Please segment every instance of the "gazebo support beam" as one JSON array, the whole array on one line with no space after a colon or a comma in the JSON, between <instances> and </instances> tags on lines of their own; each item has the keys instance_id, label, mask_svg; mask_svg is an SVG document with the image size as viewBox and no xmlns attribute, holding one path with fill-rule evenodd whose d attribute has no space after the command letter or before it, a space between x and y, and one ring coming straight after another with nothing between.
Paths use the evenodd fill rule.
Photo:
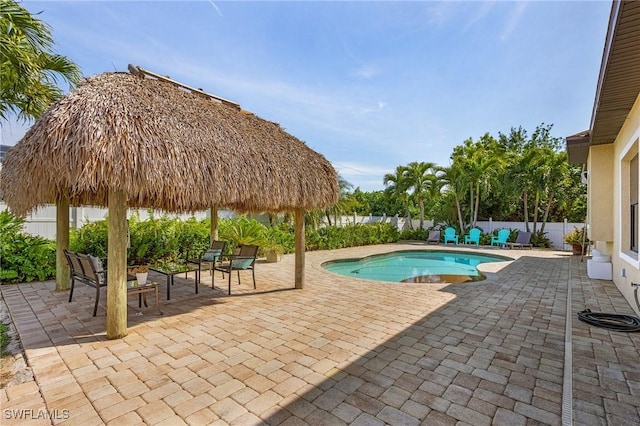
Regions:
<instances>
[{"instance_id":1,"label":"gazebo support beam","mask_svg":"<svg viewBox=\"0 0 640 426\"><path fill-rule=\"evenodd\" d=\"M110 189L108 196L108 257L107 290L107 321L106 334L108 339L118 339L127 335L127 294L126 285L127 221L127 196L125 192Z\"/></svg>"},{"instance_id":2,"label":"gazebo support beam","mask_svg":"<svg viewBox=\"0 0 640 426\"><path fill-rule=\"evenodd\" d=\"M210 245L214 241L218 240L219 235L218 230L218 209L216 205L215 205L211 207L210 212Z\"/></svg>"},{"instance_id":3,"label":"gazebo support beam","mask_svg":"<svg viewBox=\"0 0 640 426\"><path fill-rule=\"evenodd\" d=\"M296 209L294 213L295 231L295 288L300 289L304 288L305 270L305 213L303 209Z\"/></svg>"},{"instance_id":4,"label":"gazebo support beam","mask_svg":"<svg viewBox=\"0 0 640 426\"><path fill-rule=\"evenodd\" d=\"M64 250L69 248L69 222L70 217L69 200L67 196L64 196L56 202L56 291L64 291L70 289L70 269L64 254Z\"/></svg>"}]
</instances>

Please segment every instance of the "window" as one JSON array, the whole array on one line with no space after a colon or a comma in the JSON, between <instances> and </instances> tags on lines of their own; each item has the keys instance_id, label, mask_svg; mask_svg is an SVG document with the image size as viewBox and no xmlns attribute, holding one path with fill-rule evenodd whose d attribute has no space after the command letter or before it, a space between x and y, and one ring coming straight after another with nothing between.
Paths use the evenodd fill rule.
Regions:
<instances>
[{"instance_id":1,"label":"window","mask_svg":"<svg viewBox=\"0 0 640 426\"><path fill-rule=\"evenodd\" d=\"M637 152L629 162L629 198L630 214L629 221L630 219L629 228L630 232L629 237L629 244L628 249L638 254L638 205L639 167L639 158Z\"/></svg>"},{"instance_id":2,"label":"window","mask_svg":"<svg viewBox=\"0 0 640 426\"><path fill-rule=\"evenodd\" d=\"M635 265L640 269L640 154L639 150L640 144L640 139L630 140L622 150L619 157L619 203L617 207L618 213L618 225L614 231L619 239L618 246L620 257L631 264Z\"/></svg>"},{"instance_id":3,"label":"window","mask_svg":"<svg viewBox=\"0 0 640 426\"><path fill-rule=\"evenodd\" d=\"M630 238L630 250L636 253L638 252L638 203L634 203L636 204L631 204L631 209L630 216L631 220L630 227L631 231Z\"/></svg>"}]
</instances>

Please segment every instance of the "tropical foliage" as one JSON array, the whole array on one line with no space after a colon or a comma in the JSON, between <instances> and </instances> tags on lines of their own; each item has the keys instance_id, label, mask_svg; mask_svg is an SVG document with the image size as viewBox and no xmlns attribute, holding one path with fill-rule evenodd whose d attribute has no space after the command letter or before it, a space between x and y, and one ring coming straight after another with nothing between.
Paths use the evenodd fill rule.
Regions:
<instances>
[{"instance_id":1,"label":"tropical foliage","mask_svg":"<svg viewBox=\"0 0 640 426\"><path fill-rule=\"evenodd\" d=\"M0 323L0 356L5 356L6 353L7 355L7 348L11 340L11 338L9 334L9 330L7 325L3 323Z\"/></svg>"},{"instance_id":2,"label":"tropical foliage","mask_svg":"<svg viewBox=\"0 0 640 426\"><path fill-rule=\"evenodd\" d=\"M415 163L396 167L395 172L384 176L385 196L389 199L384 206L392 214L398 210L392 205L401 205L405 216L420 219L421 229L425 215L438 224L456 227L461 233L477 224L479 220L525 221L526 230L543 239L545 224L550 221L561 221L565 219L575 222L583 221L586 213L586 193L580 179L581 167L569 164L560 138L551 136L552 125L541 124L529 137L523 128L514 128L507 134L499 133L497 138L487 133L476 140L468 139L454 149L451 155L451 164L447 167L436 166L429 162ZM361 195L357 188L353 195L362 200L373 199ZM377 206L383 204L362 203L362 205ZM371 209L362 213L367 214L376 210Z\"/></svg>"},{"instance_id":3,"label":"tropical foliage","mask_svg":"<svg viewBox=\"0 0 640 426\"><path fill-rule=\"evenodd\" d=\"M210 238L210 219L198 220L192 218L185 220L151 216L145 220L140 220L138 215L134 213L129 220L129 244L127 264L132 265L163 264L179 261L202 252L208 247ZM5 211L0 214L0 254L2 261L0 280L4 283L51 279L55 277L55 245L53 241L20 232L24 221ZM219 224L219 238L227 242L228 252L240 244L257 244L262 248L261 255L268 249L280 253L292 253L295 248L294 228L286 223L268 227L256 220L242 215L229 219L220 219ZM320 250L396 242L401 236L395 227L387 222L368 225L351 225L344 227L326 226L318 229L306 226L306 250ZM85 224L81 229L70 229L70 250L105 258L107 253L108 219L98 221Z\"/></svg>"},{"instance_id":4,"label":"tropical foliage","mask_svg":"<svg viewBox=\"0 0 640 426\"><path fill-rule=\"evenodd\" d=\"M307 227L306 234L306 250L312 250L335 249L349 247L388 243L394 242L398 241L399 235L398 231L392 224L386 223L365 224L360 224L341 227L324 227L316 230Z\"/></svg>"},{"instance_id":5,"label":"tropical foliage","mask_svg":"<svg viewBox=\"0 0 640 426\"><path fill-rule=\"evenodd\" d=\"M587 244L591 241L585 236L585 229L583 226L582 228L574 227L574 230L564 235L563 239L567 244L572 245L582 245Z\"/></svg>"},{"instance_id":6,"label":"tropical foliage","mask_svg":"<svg viewBox=\"0 0 640 426\"><path fill-rule=\"evenodd\" d=\"M0 215L0 283L40 281L55 277L55 243L42 237L34 236L22 231L25 220L12 215L4 210Z\"/></svg>"},{"instance_id":7,"label":"tropical foliage","mask_svg":"<svg viewBox=\"0 0 640 426\"><path fill-rule=\"evenodd\" d=\"M71 86L76 86L81 77L80 69L67 58L52 51L54 43L49 26L36 18L14 0L0 0L0 119L8 119L8 113L15 113L19 119L26 120L37 118L56 100L62 96L62 90L58 85L60 78Z\"/></svg>"}]
</instances>

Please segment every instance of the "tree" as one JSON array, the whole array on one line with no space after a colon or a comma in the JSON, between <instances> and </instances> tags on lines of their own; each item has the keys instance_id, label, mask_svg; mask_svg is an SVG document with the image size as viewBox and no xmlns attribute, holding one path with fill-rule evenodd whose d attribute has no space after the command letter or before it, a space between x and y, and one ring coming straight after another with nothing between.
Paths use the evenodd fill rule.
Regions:
<instances>
[{"instance_id":1,"label":"tree","mask_svg":"<svg viewBox=\"0 0 640 426\"><path fill-rule=\"evenodd\" d=\"M428 203L429 207L426 213L429 218L435 221L436 214L440 211L443 200L443 190L447 184L445 168L438 166L434 166L431 173L426 177L429 181L428 189L427 193L428 197Z\"/></svg>"},{"instance_id":2,"label":"tree","mask_svg":"<svg viewBox=\"0 0 640 426\"><path fill-rule=\"evenodd\" d=\"M379 190L371 192L364 192L358 187L353 191L353 196L358 203L356 212L361 215L366 215L371 214L375 216L392 216L404 214L404 206L394 194Z\"/></svg>"},{"instance_id":3,"label":"tree","mask_svg":"<svg viewBox=\"0 0 640 426\"><path fill-rule=\"evenodd\" d=\"M395 170L395 174L385 174L383 178L383 184L386 186L385 193L396 196L404 205L406 212L406 216L409 222L410 229L413 229L411 219L411 215L409 207L409 198L407 192L409 186L406 178L404 166L397 166Z\"/></svg>"},{"instance_id":4,"label":"tree","mask_svg":"<svg viewBox=\"0 0 640 426\"><path fill-rule=\"evenodd\" d=\"M446 194L453 195L457 216L459 228L460 232L464 230L463 215L460 199L465 196L465 192L466 182L459 164L452 164L450 167L441 167L442 173L441 178L444 184L443 188Z\"/></svg>"},{"instance_id":5,"label":"tree","mask_svg":"<svg viewBox=\"0 0 640 426\"><path fill-rule=\"evenodd\" d=\"M18 118L25 121L39 117L53 102L62 96L62 90L57 86L60 77L72 87L78 83L82 75L77 65L65 57L52 52L53 40L50 27L34 17L14 0L0 0L0 119L6 120L10 112L16 113Z\"/></svg>"},{"instance_id":6,"label":"tree","mask_svg":"<svg viewBox=\"0 0 640 426\"><path fill-rule=\"evenodd\" d=\"M425 212L424 202L430 193L432 187L436 185L436 178L435 174L436 164L429 162L411 162L403 169L403 181L405 182L407 189L412 191L412 196L418 204L420 211L420 228L422 231L423 228Z\"/></svg>"},{"instance_id":7,"label":"tree","mask_svg":"<svg viewBox=\"0 0 640 426\"><path fill-rule=\"evenodd\" d=\"M498 144L505 152L504 157L506 165L499 187L493 187L492 196L500 199L491 206L499 209L491 211L491 217L512 220L524 220L526 230L530 232L544 232L545 225L549 220L561 221L565 218L576 218L578 222L584 218L584 186L580 182L580 173L581 167L568 164L561 138L551 137L552 125L542 124L537 127L530 138L522 128L512 128L510 134L499 134Z\"/></svg>"},{"instance_id":8,"label":"tree","mask_svg":"<svg viewBox=\"0 0 640 426\"><path fill-rule=\"evenodd\" d=\"M325 211L326 218L330 227L332 225L331 216L333 215L335 223L337 220L337 216L351 213L357 209L359 203L350 192L353 187L353 185L344 179L342 176L338 175L339 192L340 192L338 201L330 208Z\"/></svg>"},{"instance_id":9,"label":"tree","mask_svg":"<svg viewBox=\"0 0 640 426\"><path fill-rule=\"evenodd\" d=\"M479 141L475 143L470 137L460 146L455 147L451 158L456 165L461 171L461 177L467 185L469 189L469 203L470 207L469 216L469 220L470 226L475 227L477 222L480 203L482 193L486 193L490 191L502 169L503 163L501 150L495 139L487 133L481 137Z\"/></svg>"},{"instance_id":10,"label":"tree","mask_svg":"<svg viewBox=\"0 0 640 426\"><path fill-rule=\"evenodd\" d=\"M521 180L523 197L523 210L526 229L530 232L529 221L530 213L533 224L532 232L538 233L538 221L541 220L540 232L544 232L544 228L558 194L562 189L562 184L569 172L569 166L565 152L561 151L561 139L550 136L552 125L543 125L538 126L525 146L520 159ZM531 213L529 204L531 200L533 204ZM529 200L530 195L533 199Z\"/></svg>"}]
</instances>

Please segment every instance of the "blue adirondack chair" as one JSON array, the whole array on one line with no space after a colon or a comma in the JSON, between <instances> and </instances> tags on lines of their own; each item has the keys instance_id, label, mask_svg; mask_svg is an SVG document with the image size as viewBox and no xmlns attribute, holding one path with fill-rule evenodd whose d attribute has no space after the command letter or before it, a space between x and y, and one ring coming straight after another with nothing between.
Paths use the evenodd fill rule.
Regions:
<instances>
[{"instance_id":1,"label":"blue adirondack chair","mask_svg":"<svg viewBox=\"0 0 640 426\"><path fill-rule=\"evenodd\" d=\"M498 232L497 238L496 236L492 236L491 239L491 246L497 245L500 247L506 247L507 242L510 235L510 231L507 229L501 229Z\"/></svg>"},{"instance_id":2,"label":"blue adirondack chair","mask_svg":"<svg viewBox=\"0 0 640 426\"><path fill-rule=\"evenodd\" d=\"M446 244L449 242L454 242L457 246L458 242L458 236L456 233L455 229L453 227L449 227L444 230L444 244Z\"/></svg>"},{"instance_id":3,"label":"blue adirondack chair","mask_svg":"<svg viewBox=\"0 0 640 426\"><path fill-rule=\"evenodd\" d=\"M466 244L470 244L472 243L479 247L479 242L481 234L482 231L478 228L473 228L469 231L469 235L465 236L464 243Z\"/></svg>"}]
</instances>

